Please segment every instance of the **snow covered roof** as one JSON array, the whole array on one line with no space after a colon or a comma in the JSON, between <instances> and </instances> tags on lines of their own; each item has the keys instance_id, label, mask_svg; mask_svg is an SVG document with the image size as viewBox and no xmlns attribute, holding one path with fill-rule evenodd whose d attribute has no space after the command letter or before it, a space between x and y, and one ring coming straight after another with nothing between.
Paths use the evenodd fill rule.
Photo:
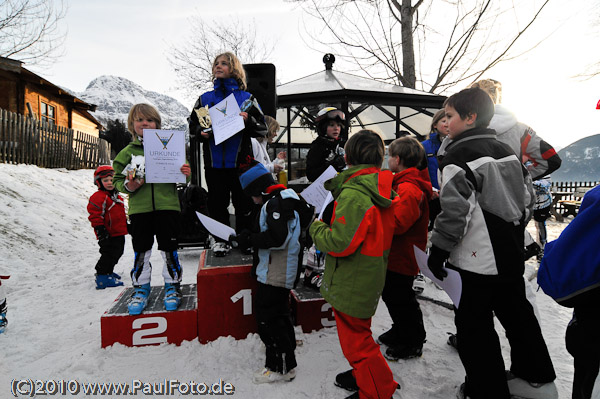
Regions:
<instances>
[{"instance_id":1,"label":"snow covered roof","mask_svg":"<svg viewBox=\"0 0 600 399\"><path fill-rule=\"evenodd\" d=\"M347 100L354 102L365 102L389 105L408 105L416 107L430 107L439 108L446 97L434 94L362 77L339 71L325 69L326 70L277 86L278 106L282 107L299 104L318 103Z\"/></svg>"}]
</instances>

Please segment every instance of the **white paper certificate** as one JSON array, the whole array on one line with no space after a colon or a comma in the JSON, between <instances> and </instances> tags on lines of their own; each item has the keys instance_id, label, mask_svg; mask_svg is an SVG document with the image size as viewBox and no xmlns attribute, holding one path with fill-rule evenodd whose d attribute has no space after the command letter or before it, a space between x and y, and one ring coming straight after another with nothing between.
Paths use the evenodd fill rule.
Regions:
<instances>
[{"instance_id":1,"label":"white paper certificate","mask_svg":"<svg viewBox=\"0 0 600 399\"><path fill-rule=\"evenodd\" d=\"M180 167L186 163L185 152L185 131L169 130L144 129L143 136L145 163L145 181L148 183L186 183L186 176L180 172Z\"/></svg>"},{"instance_id":2,"label":"white paper certificate","mask_svg":"<svg viewBox=\"0 0 600 399\"><path fill-rule=\"evenodd\" d=\"M196 211L197 216L202 224L207 229L209 233L222 239L228 241L231 235L235 236L236 234L235 230L230 227L215 220Z\"/></svg>"},{"instance_id":3,"label":"white paper certificate","mask_svg":"<svg viewBox=\"0 0 600 399\"><path fill-rule=\"evenodd\" d=\"M209 109L210 118L211 118L215 144L218 145L234 135L244 128L244 122L243 118L240 114L240 108L233 94L231 94L219 103Z\"/></svg>"},{"instance_id":4,"label":"white paper certificate","mask_svg":"<svg viewBox=\"0 0 600 399\"><path fill-rule=\"evenodd\" d=\"M304 199L307 202L315 207L315 209L319 210L323 209L325 205L327 205L326 201L330 192L324 188L324 183L328 180L336 176L338 172L330 165L319 177L300 194Z\"/></svg>"},{"instance_id":5,"label":"white paper certificate","mask_svg":"<svg viewBox=\"0 0 600 399\"><path fill-rule=\"evenodd\" d=\"M428 259L428 255L417 247L413 246L416 260L420 270L423 274L444 289L452 301L455 307L458 309L462 293L462 280L459 273L455 270L444 268L447 272L447 276L443 281L436 278L429 268L427 263Z\"/></svg>"}]
</instances>

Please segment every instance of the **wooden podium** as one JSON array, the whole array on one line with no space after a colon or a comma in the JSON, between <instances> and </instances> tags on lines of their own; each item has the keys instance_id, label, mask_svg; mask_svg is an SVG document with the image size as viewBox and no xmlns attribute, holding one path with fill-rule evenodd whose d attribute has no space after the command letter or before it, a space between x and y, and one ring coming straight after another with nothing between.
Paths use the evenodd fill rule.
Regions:
<instances>
[{"instance_id":1,"label":"wooden podium","mask_svg":"<svg viewBox=\"0 0 600 399\"><path fill-rule=\"evenodd\" d=\"M181 285L182 295L182 301L177 311L167 312L164 308L164 286L151 287L151 290L146 308L142 314L133 316L128 313L127 304L133 292L133 287L124 289L112 306L101 318L101 344L103 348L119 343L128 346L139 346L156 345L164 343L171 343L179 345L183 340L194 340L197 336L197 300L196 285Z\"/></svg>"},{"instance_id":2,"label":"wooden podium","mask_svg":"<svg viewBox=\"0 0 600 399\"><path fill-rule=\"evenodd\" d=\"M256 278L251 275L252 255L243 255L239 250L233 250L226 257L215 257L211 250L207 249L202 252L200 257L196 284L182 285L182 303L177 311L168 312L163 309L164 287L160 286L151 288L147 307L142 314L134 316L128 315L127 304L133 292L133 287L124 289L112 306L101 318L101 339L103 348L118 343L128 346L142 346L166 343L180 344L183 340L192 340L196 338L203 344L224 336L231 336L237 339L244 339L251 333L257 333L257 325L253 305L253 298L257 285ZM300 285L290 293L290 303L294 324L301 326L304 333L335 325L332 309L323 299L317 290Z\"/></svg>"}]
</instances>

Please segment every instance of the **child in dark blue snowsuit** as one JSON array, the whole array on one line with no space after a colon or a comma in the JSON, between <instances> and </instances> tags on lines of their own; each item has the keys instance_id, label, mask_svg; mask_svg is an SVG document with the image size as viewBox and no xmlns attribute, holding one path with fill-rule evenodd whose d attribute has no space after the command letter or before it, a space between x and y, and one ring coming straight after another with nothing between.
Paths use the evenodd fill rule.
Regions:
<instances>
[{"instance_id":1,"label":"child in dark blue snowsuit","mask_svg":"<svg viewBox=\"0 0 600 399\"><path fill-rule=\"evenodd\" d=\"M235 209L235 224L237 233L250 227L250 215L252 208L252 201L243 193L239 180L240 171L247 169L254 158L252 148L251 137L265 136L267 132L265 123L259 107L254 107L259 113L241 112L245 124L245 128L220 144L215 143L214 135L201 125L198 113L204 107L211 108L232 94L240 107L251 98L251 94L245 91L246 87L246 76L240 60L233 53L227 52L217 56L212 67L214 90L206 92L197 100L189 119L189 127L190 135L199 137L203 145L203 154L206 182L208 189L208 208L210 216L214 219L226 225L230 224L228 207L231 200ZM213 251L216 256L224 256L229 252L230 248L228 244L217 240L213 245Z\"/></svg>"}]
</instances>

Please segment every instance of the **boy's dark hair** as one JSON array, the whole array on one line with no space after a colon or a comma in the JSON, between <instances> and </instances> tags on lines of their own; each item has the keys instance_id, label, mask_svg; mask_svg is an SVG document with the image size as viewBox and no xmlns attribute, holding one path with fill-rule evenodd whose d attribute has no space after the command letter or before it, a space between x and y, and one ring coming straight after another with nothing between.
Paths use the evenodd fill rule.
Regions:
<instances>
[{"instance_id":1,"label":"boy's dark hair","mask_svg":"<svg viewBox=\"0 0 600 399\"><path fill-rule=\"evenodd\" d=\"M426 166L426 157L425 150L419 141L415 138L411 136L406 136L395 140L389 145L388 153L390 157L398 156L400 161L406 168L415 167L421 170L425 164Z\"/></svg>"},{"instance_id":2,"label":"boy's dark hair","mask_svg":"<svg viewBox=\"0 0 600 399\"><path fill-rule=\"evenodd\" d=\"M374 165L380 168L383 162L385 151L384 143L381 137L374 131L364 129L366 130L361 130L351 136L345 146L345 151L348 164L353 165L367 164Z\"/></svg>"},{"instance_id":3,"label":"boy's dark hair","mask_svg":"<svg viewBox=\"0 0 600 399\"><path fill-rule=\"evenodd\" d=\"M461 117L462 120L473 114L477 114L477 118L475 123L475 127L487 127L494 114L494 104L488 94L477 86L472 88L464 89L448 98L444 103L444 107L449 106L453 107Z\"/></svg>"}]
</instances>

